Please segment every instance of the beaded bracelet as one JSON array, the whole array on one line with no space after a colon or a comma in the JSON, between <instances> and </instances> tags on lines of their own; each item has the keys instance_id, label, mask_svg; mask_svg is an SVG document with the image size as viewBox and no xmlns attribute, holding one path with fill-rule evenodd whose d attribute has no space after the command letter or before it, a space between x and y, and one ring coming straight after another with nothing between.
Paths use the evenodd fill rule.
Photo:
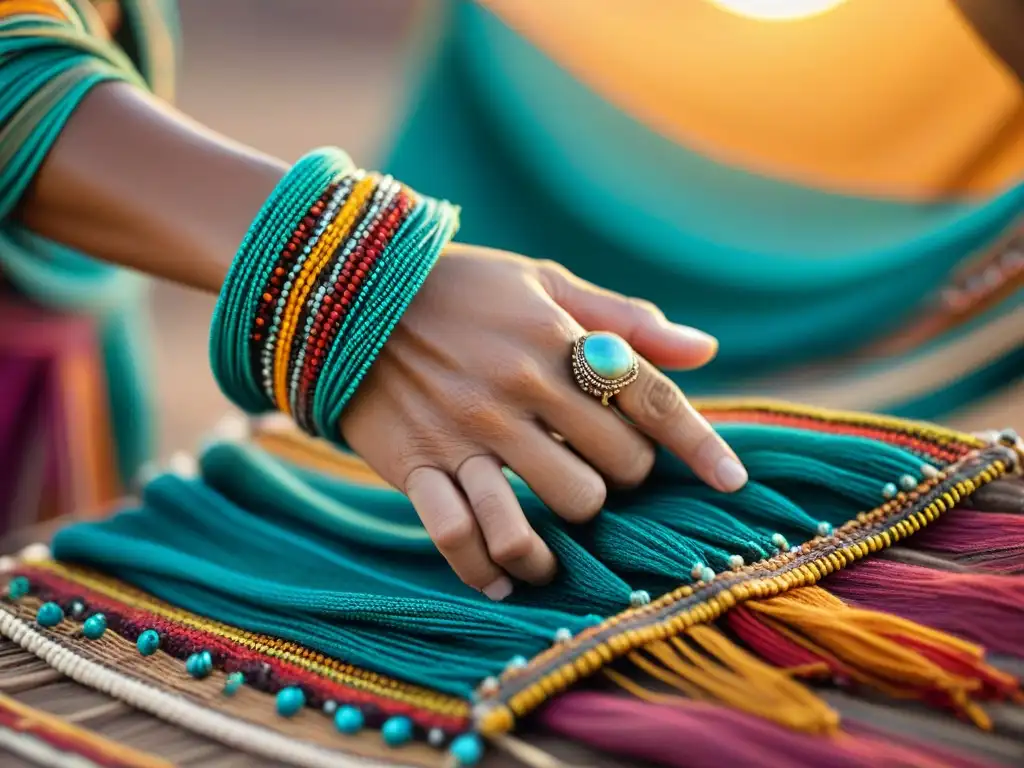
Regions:
<instances>
[{"instance_id":1,"label":"beaded bracelet","mask_svg":"<svg viewBox=\"0 0 1024 768\"><path fill-rule=\"evenodd\" d=\"M458 210L450 204L421 196L391 177L360 170L337 148L312 151L294 166L270 196L250 226L226 277L213 317L210 346L211 365L221 390L237 405L251 414L277 409L288 414L308 433L341 442L336 423L404 312L458 226Z\"/></svg>"}]
</instances>

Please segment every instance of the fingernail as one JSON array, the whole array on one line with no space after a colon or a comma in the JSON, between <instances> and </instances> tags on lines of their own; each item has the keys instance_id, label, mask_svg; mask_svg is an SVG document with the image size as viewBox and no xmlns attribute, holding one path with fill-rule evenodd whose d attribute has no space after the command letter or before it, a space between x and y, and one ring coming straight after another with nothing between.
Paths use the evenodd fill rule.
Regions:
<instances>
[{"instance_id":1,"label":"fingernail","mask_svg":"<svg viewBox=\"0 0 1024 768\"><path fill-rule=\"evenodd\" d=\"M748 473L740 462L731 457L727 456L719 460L716 467L716 478L722 489L728 491L737 491L745 485L748 479Z\"/></svg>"},{"instance_id":2,"label":"fingernail","mask_svg":"<svg viewBox=\"0 0 1024 768\"><path fill-rule=\"evenodd\" d=\"M502 576L481 590L490 600L498 602L503 600L509 596L513 590L513 586L511 581L508 577Z\"/></svg>"},{"instance_id":3,"label":"fingernail","mask_svg":"<svg viewBox=\"0 0 1024 768\"><path fill-rule=\"evenodd\" d=\"M705 346L717 350L719 342L715 337L697 329L689 326L671 323L669 325L673 334L677 336L680 340L699 346Z\"/></svg>"}]
</instances>

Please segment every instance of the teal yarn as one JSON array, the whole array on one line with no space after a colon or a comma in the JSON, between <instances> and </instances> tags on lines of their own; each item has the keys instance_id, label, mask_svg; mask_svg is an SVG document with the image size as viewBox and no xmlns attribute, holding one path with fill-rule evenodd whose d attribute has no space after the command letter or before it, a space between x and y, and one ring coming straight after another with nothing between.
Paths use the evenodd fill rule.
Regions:
<instances>
[{"instance_id":1,"label":"teal yarn","mask_svg":"<svg viewBox=\"0 0 1024 768\"><path fill-rule=\"evenodd\" d=\"M151 455L153 446L152 389L149 380L143 280L132 273L97 263L73 251L32 234L11 220L14 210L76 108L92 89L103 82L121 81L146 89L148 76L156 77L156 70L143 66L145 77L136 70L129 56L95 34L98 30L89 26L97 17L85 11L65 22L41 16L15 16L0 22L0 272L21 293L48 310L81 312L96 319L106 372L118 471L125 484ZM145 42L167 33L176 20L174 5L162 0L156 5L139 0L122 0L125 33ZM175 44L160 48L172 55L161 63L163 73L173 73ZM146 7L141 17L133 9ZM159 95L171 95L158 87Z\"/></svg>"},{"instance_id":2,"label":"teal yarn","mask_svg":"<svg viewBox=\"0 0 1024 768\"><path fill-rule=\"evenodd\" d=\"M105 615L101 613L96 613L86 619L83 625L82 631L84 636L90 640L98 640L104 635L107 629L107 621Z\"/></svg>"},{"instance_id":3,"label":"teal yarn","mask_svg":"<svg viewBox=\"0 0 1024 768\"><path fill-rule=\"evenodd\" d=\"M283 717L291 717L300 712L306 703L305 695L301 688L290 686L282 689L277 693L276 700L276 709L278 714Z\"/></svg>"},{"instance_id":4,"label":"teal yarn","mask_svg":"<svg viewBox=\"0 0 1024 768\"><path fill-rule=\"evenodd\" d=\"M156 653L160 646L161 642L159 634L153 629L147 629L142 632L137 639L136 645L139 652L142 656L150 656Z\"/></svg>"},{"instance_id":5,"label":"teal yarn","mask_svg":"<svg viewBox=\"0 0 1024 768\"><path fill-rule=\"evenodd\" d=\"M40 606L37 612L36 619L37 623L42 627L51 628L60 623L64 618L64 613L60 605L54 602L46 602Z\"/></svg>"},{"instance_id":6,"label":"teal yarn","mask_svg":"<svg viewBox=\"0 0 1024 768\"><path fill-rule=\"evenodd\" d=\"M548 511L520 482L514 485L527 516L560 562L556 579L544 588L519 584L508 599L497 604L461 583L427 538L412 506L398 491L360 486L308 470L298 470L249 444L212 444L199 459L200 478L161 475L147 485L137 506L108 519L74 525L58 533L53 542L55 557L96 567L180 607L238 627L295 642L348 663L467 698L481 682L625 609L682 584L708 579L736 565L736 556L751 564L781 548L817 537L821 524L838 525L881 503L881 488L905 474L921 475L922 458L910 451L863 438L823 433L809 436L798 428L724 424L718 426L750 469L750 487L737 494L721 494L696 481L691 471L670 455L659 456L655 473L641 489L612 493L602 514L587 525L569 525Z\"/></svg>"}]
</instances>

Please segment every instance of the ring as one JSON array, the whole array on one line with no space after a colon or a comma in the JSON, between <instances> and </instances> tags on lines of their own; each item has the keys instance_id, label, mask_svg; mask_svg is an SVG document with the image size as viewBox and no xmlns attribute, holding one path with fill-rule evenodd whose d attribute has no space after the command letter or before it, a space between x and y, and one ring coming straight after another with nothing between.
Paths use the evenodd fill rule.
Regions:
<instances>
[{"instance_id":1,"label":"ring","mask_svg":"<svg viewBox=\"0 0 1024 768\"><path fill-rule=\"evenodd\" d=\"M638 359L634 351L626 341L617 335L609 332L592 332L579 337L574 343L572 351L572 366L574 377L579 387L586 393L600 398L603 405L608 407L610 398L618 394L627 386L637 380L639 368Z\"/></svg>"}]
</instances>

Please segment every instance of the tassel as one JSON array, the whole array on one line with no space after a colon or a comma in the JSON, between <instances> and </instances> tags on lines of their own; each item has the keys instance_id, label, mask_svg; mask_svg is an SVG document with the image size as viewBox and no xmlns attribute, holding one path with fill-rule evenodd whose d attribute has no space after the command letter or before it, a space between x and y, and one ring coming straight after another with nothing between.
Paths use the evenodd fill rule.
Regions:
<instances>
[{"instance_id":1,"label":"tassel","mask_svg":"<svg viewBox=\"0 0 1024 768\"><path fill-rule=\"evenodd\" d=\"M980 647L946 634L892 615L850 607L820 587L802 587L770 599L748 602L748 607L770 627L829 663L833 669L841 668L850 681L873 688L896 698L915 698L954 709L983 729L991 729L991 721L974 699L1006 698L1009 691L1017 691L1017 681L984 663Z\"/></svg>"},{"instance_id":2,"label":"tassel","mask_svg":"<svg viewBox=\"0 0 1024 768\"><path fill-rule=\"evenodd\" d=\"M958 510L956 514L948 516L941 524L929 526L912 539L909 546L927 552L936 552L951 556L956 562L987 570L1010 574L1024 572L1024 515Z\"/></svg>"},{"instance_id":3,"label":"tassel","mask_svg":"<svg viewBox=\"0 0 1024 768\"><path fill-rule=\"evenodd\" d=\"M648 675L691 699L717 701L796 730L812 733L834 733L838 726L839 716L815 694L784 671L763 662L741 648L712 626L693 626L686 631L685 639L677 637L649 644L640 652L633 652L627 658ZM653 692L613 671L608 671L609 678L640 698L656 703L672 704L680 699L676 695Z\"/></svg>"},{"instance_id":4,"label":"tassel","mask_svg":"<svg viewBox=\"0 0 1024 768\"><path fill-rule=\"evenodd\" d=\"M978 489L971 497L969 505L980 511L1024 515L1024 480L1017 478L1003 478Z\"/></svg>"},{"instance_id":5,"label":"tassel","mask_svg":"<svg viewBox=\"0 0 1024 768\"><path fill-rule=\"evenodd\" d=\"M544 730L568 739L624 758L675 768L719 768L723 766L757 766L761 768L791 768L795 765L818 765L833 768L878 768L882 766L908 768L978 768L985 764L973 761L943 759L934 754L935 750L919 751L910 746L890 743L868 734L853 736L841 733L830 737L800 733L725 707L679 699L671 706L593 692L569 692L555 699L540 712L539 723Z\"/></svg>"},{"instance_id":6,"label":"tassel","mask_svg":"<svg viewBox=\"0 0 1024 768\"><path fill-rule=\"evenodd\" d=\"M990 651L1019 657L1024 655L1020 638L1024 637L1024 579L1000 575L944 572L918 566L876 559L869 559L833 574L826 583L834 594L858 607L892 614L979 644Z\"/></svg>"}]
</instances>

